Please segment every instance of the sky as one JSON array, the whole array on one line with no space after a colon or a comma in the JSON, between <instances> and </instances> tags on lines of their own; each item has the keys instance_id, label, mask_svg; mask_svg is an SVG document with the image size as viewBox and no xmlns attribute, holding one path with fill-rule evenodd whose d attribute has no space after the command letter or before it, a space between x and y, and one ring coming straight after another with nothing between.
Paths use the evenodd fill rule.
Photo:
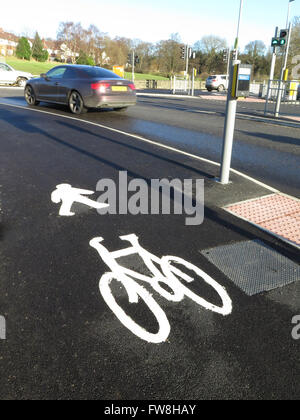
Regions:
<instances>
[{"instance_id":1,"label":"sky","mask_svg":"<svg viewBox=\"0 0 300 420\"><path fill-rule=\"evenodd\" d=\"M108 33L111 37L120 36L151 42L155 42L169 38L172 33L179 33L183 43L192 45L206 35L216 35L227 39L229 47L233 45L237 30L240 0L140 0L52 0L48 2L39 0L13 0L5 3L5 7L0 16L0 28L21 35L32 35L37 30L42 38L55 38L60 21L68 21L81 22L82 26L87 28L91 24L95 25L102 31ZM250 41L261 40L269 47L277 25L283 30L286 24L288 5L288 0L244 0L244 5L240 33L240 46L242 50ZM295 0L291 5L291 17L300 15L300 0Z\"/></svg>"}]
</instances>

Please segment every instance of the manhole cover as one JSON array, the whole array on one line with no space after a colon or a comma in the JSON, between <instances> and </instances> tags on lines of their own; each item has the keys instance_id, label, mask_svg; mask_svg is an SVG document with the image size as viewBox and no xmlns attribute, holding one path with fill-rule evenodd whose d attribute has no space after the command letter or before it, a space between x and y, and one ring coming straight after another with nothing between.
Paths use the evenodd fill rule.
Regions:
<instances>
[{"instance_id":1,"label":"manhole cover","mask_svg":"<svg viewBox=\"0 0 300 420\"><path fill-rule=\"evenodd\" d=\"M300 266L296 264L259 240L249 241L233 244L202 251L201 254L203 255L232 281L236 285L248 295L252 296L262 292L268 291L285 286L294 282L300 280Z\"/></svg>"}]
</instances>

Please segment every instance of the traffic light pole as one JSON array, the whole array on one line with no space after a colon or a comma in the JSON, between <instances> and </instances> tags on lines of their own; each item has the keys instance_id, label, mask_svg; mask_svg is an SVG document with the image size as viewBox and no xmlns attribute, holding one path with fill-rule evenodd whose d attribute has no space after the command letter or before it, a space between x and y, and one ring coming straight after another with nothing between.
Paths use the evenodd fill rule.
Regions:
<instances>
[{"instance_id":1,"label":"traffic light pole","mask_svg":"<svg viewBox=\"0 0 300 420\"><path fill-rule=\"evenodd\" d=\"M273 47L273 51L271 63L270 75L269 80L267 94L266 98L264 115L266 116L268 111L268 105L271 94L272 86L272 81L274 81L275 70L276 64L277 55L276 51L276 47ZM277 38L279 34L279 27L276 27L275 34L275 38Z\"/></svg>"},{"instance_id":2,"label":"traffic light pole","mask_svg":"<svg viewBox=\"0 0 300 420\"><path fill-rule=\"evenodd\" d=\"M192 96L194 96L195 90L195 70L197 69L193 68L192 79Z\"/></svg>"},{"instance_id":3,"label":"traffic light pole","mask_svg":"<svg viewBox=\"0 0 300 420\"><path fill-rule=\"evenodd\" d=\"M284 90L284 78L285 72L287 68L287 64L290 46L291 37L292 31L292 26L290 22L289 27L288 39L285 51L284 60L283 66L281 72L279 84L277 98L275 113L275 118L278 118L280 114L281 103L282 99L282 94Z\"/></svg>"},{"instance_id":4,"label":"traffic light pole","mask_svg":"<svg viewBox=\"0 0 300 420\"><path fill-rule=\"evenodd\" d=\"M133 50L132 53L132 81L134 84L135 80L135 50Z\"/></svg>"},{"instance_id":5,"label":"traffic light pole","mask_svg":"<svg viewBox=\"0 0 300 420\"><path fill-rule=\"evenodd\" d=\"M188 76L189 60L189 47L190 46L186 45L186 76Z\"/></svg>"},{"instance_id":6,"label":"traffic light pole","mask_svg":"<svg viewBox=\"0 0 300 420\"><path fill-rule=\"evenodd\" d=\"M276 53L276 47L274 47L273 50L271 65L270 76L270 80L274 80L275 69L276 63L277 54ZM275 38L277 38L279 34L279 27L276 27L275 34Z\"/></svg>"}]
</instances>

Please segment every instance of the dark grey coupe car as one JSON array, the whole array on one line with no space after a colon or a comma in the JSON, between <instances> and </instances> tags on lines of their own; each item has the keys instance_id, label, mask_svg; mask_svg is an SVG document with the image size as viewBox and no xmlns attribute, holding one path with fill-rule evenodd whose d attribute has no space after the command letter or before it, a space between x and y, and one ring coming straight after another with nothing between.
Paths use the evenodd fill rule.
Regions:
<instances>
[{"instance_id":1,"label":"dark grey coupe car","mask_svg":"<svg viewBox=\"0 0 300 420\"><path fill-rule=\"evenodd\" d=\"M133 83L120 77L111 71L98 67L75 65L62 65L54 68L46 74L42 74L40 78L30 80L26 83L25 90L25 99L30 106L38 105L40 101L52 103L68 105L72 113L77 114L81 114L85 112L90 108L112 108L115 110L123 110L136 104L136 89Z\"/></svg>"}]
</instances>

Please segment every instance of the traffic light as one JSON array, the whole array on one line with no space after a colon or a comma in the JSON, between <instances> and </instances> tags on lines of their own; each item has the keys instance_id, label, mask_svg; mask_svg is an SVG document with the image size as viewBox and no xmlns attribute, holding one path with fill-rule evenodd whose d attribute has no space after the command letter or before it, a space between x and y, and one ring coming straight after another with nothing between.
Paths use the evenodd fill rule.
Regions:
<instances>
[{"instance_id":1,"label":"traffic light","mask_svg":"<svg viewBox=\"0 0 300 420\"><path fill-rule=\"evenodd\" d=\"M279 45L279 38L272 38L272 41L271 46L274 47L278 47Z\"/></svg>"},{"instance_id":2,"label":"traffic light","mask_svg":"<svg viewBox=\"0 0 300 420\"><path fill-rule=\"evenodd\" d=\"M290 32L286 29L280 31L280 35L277 39L276 37L272 38L272 42L271 46L274 47L283 47L287 44L287 40L289 33Z\"/></svg>"},{"instance_id":3,"label":"traffic light","mask_svg":"<svg viewBox=\"0 0 300 420\"><path fill-rule=\"evenodd\" d=\"M182 47L181 48L181 59L184 60L186 59L186 47L184 46Z\"/></svg>"},{"instance_id":4,"label":"traffic light","mask_svg":"<svg viewBox=\"0 0 300 420\"><path fill-rule=\"evenodd\" d=\"M237 60L238 56L238 50L234 49L232 52L232 60Z\"/></svg>"},{"instance_id":5,"label":"traffic light","mask_svg":"<svg viewBox=\"0 0 300 420\"><path fill-rule=\"evenodd\" d=\"M139 64L140 62L139 56L136 55L135 58L135 64Z\"/></svg>"},{"instance_id":6,"label":"traffic light","mask_svg":"<svg viewBox=\"0 0 300 420\"><path fill-rule=\"evenodd\" d=\"M227 50L223 50L223 60L224 62L228 62L229 54L228 55L228 50L226 49Z\"/></svg>"},{"instance_id":7,"label":"traffic light","mask_svg":"<svg viewBox=\"0 0 300 420\"><path fill-rule=\"evenodd\" d=\"M128 58L127 61L128 59L128 64L132 64L132 54L130 54L132 53L128 54Z\"/></svg>"},{"instance_id":8,"label":"traffic light","mask_svg":"<svg viewBox=\"0 0 300 420\"><path fill-rule=\"evenodd\" d=\"M280 35L280 46L282 46L286 45L289 32L289 30L287 29L283 29L285 30L281 30Z\"/></svg>"}]
</instances>

